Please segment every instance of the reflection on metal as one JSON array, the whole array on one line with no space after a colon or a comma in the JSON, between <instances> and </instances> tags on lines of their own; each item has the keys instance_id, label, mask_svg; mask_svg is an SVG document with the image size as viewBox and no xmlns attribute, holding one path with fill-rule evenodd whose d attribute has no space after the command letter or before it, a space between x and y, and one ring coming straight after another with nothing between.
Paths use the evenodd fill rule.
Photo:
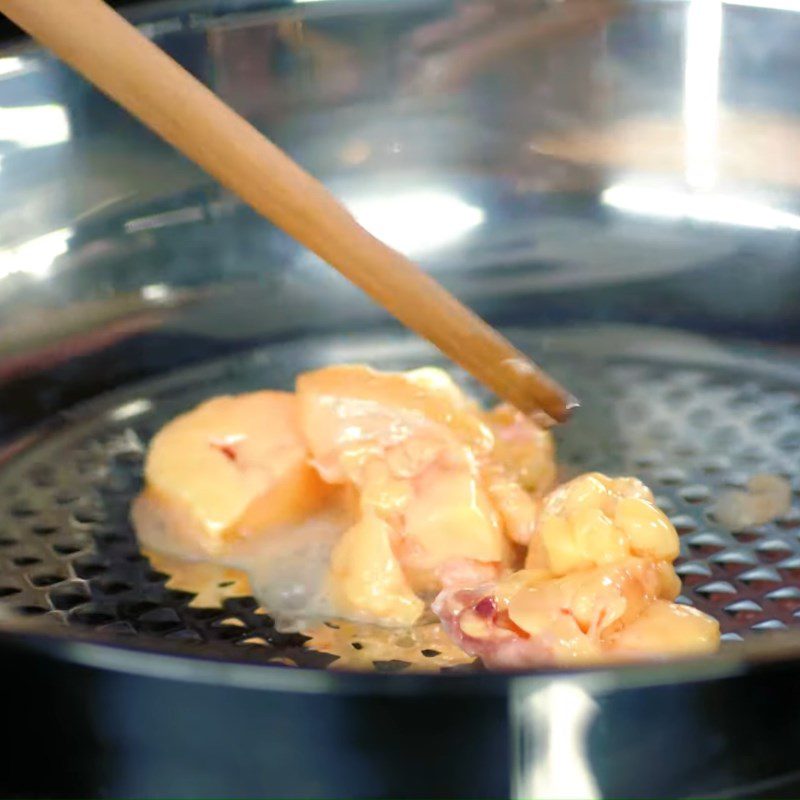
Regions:
<instances>
[{"instance_id":1,"label":"reflection on metal","mask_svg":"<svg viewBox=\"0 0 800 800\"><path fill-rule=\"evenodd\" d=\"M153 304L160 304L169 302L172 298L173 294L173 290L167 284L152 284L142 287L141 292L142 299Z\"/></svg>"},{"instance_id":2,"label":"reflection on metal","mask_svg":"<svg viewBox=\"0 0 800 800\"><path fill-rule=\"evenodd\" d=\"M166 212L139 217L126 221L124 227L125 233L133 233L183 224L202 221L204 217L204 210L202 206L188 206L183 208L171 210Z\"/></svg>"},{"instance_id":3,"label":"reflection on metal","mask_svg":"<svg viewBox=\"0 0 800 800\"><path fill-rule=\"evenodd\" d=\"M553 680L549 682L538 682L526 692L524 688L512 696L511 715L515 764L513 771L512 796L519 799L590 800L601 797L592 769L587 746L588 733L593 720L598 712L598 706L589 693L579 685L568 680Z\"/></svg>"},{"instance_id":4,"label":"reflection on metal","mask_svg":"<svg viewBox=\"0 0 800 800\"><path fill-rule=\"evenodd\" d=\"M145 398L139 398L130 401L114 409L109 417L115 421L122 421L131 419L142 415L152 410L153 406L152 400Z\"/></svg>"},{"instance_id":5,"label":"reflection on metal","mask_svg":"<svg viewBox=\"0 0 800 800\"><path fill-rule=\"evenodd\" d=\"M62 143L70 139L70 125L65 106L55 103L14 107L0 107L0 140L13 142L21 147L30 148L40 147Z\"/></svg>"},{"instance_id":6,"label":"reflection on metal","mask_svg":"<svg viewBox=\"0 0 800 800\"><path fill-rule=\"evenodd\" d=\"M800 216L732 195L693 192L676 188L628 184L614 184L602 193L601 199L604 204L630 213L658 218L678 220L683 219L757 229L772 230L800 230Z\"/></svg>"},{"instance_id":7,"label":"reflection on metal","mask_svg":"<svg viewBox=\"0 0 800 800\"><path fill-rule=\"evenodd\" d=\"M692 0L687 7L686 28L683 117L685 134L686 181L691 188L702 190L710 189L716 183L717 173L720 62L723 26L722 0Z\"/></svg>"},{"instance_id":8,"label":"reflection on metal","mask_svg":"<svg viewBox=\"0 0 800 800\"><path fill-rule=\"evenodd\" d=\"M724 0L725 5L742 6L750 8L759 8L775 10L795 12L800 11L800 0Z\"/></svg>"},{"instance_id":9,"label":"reflection on metal","mask_svg":"<svg viewBox=\"0 0 800 800\"><path fill-rule=\"evenodd\" d=\"M0 249L0 279L16 273L23 273L38 278L46 278L50 273L50 268L57 257L68 251L68 242L73 233L72 228L62 228L12 247Z\"/></svg>"},{"instance_id":10,"label":"reflection on metal","mask_svg":"<svg viewBox=\"0 0 800 800\"><path fill-rule=\"evenodd\" d=\"M176 16L160 20L145 23L137 26L140 31L149 38L154 39L161 36L182 31L186 26L185 20L180 16Z\"/></svg>"},{"instance_id":11,"label":"reflection on metal","mask_svg":"<svg viewBox=\"0 0 800 800\"><path fill-rule=\"evenodd\" d=\"M429 251L456 241L484 222L485 215L482 209L467 203L455 194L440 190L399 191L389 194L344 201L358 221L375 236L391 246L407 254Z\"/></svg>"},{"instance_id":12,"label":"reflection on metal","mask_svg":"<svg viewBox=\"0 0 800 800\"><path fill-rule=\"evenodd\" d=\"M27 71L28 68L26 64L21 58L14 56L7 56L5 57L0 57L0 77L19 75Z\"/></svg>"}]
</instances>

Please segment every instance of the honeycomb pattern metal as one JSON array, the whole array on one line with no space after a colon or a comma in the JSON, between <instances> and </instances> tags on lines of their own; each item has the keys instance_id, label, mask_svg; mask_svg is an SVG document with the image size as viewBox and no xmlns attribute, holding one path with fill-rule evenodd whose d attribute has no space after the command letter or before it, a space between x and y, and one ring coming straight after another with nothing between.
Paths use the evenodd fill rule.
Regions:
<instances>
[{"instance_id":1,"label":"honeycomb pattern metal","mask_svg":"<svg viewBox=\"0 0 800 800\"><path fill-rule=\"evenodd\" d=\"M198 608L188 605L193 595L166 587L168 576L155 570L139 549L128 519L129 504L141 485L144 448L156 429L176 413L217 392L249 390L266 384L288 386L294 373L323 363L366 355L329 349L312 353L296 346L175 376L80 408L24 449L0 471L0 612L47 618L90 632L180 642L201 652L228 658L325 668L334 657L306 648L303 635L280 633L251 596L227 599L222 608ZM682 554L677 569L685 584L682 599L717 617L728 641L751 633L800 625L800 505L770 524L735 532L723 529L713 518L713 502L722 490L744 486L751 474L767 472L789 477L796 495L800 484L800 392L778 373L749 375L738 366L725 367L615 358L603 360L550 355L565 382L590 403L561 434L560 457L572 473L596 468L614 474L636 474L649 484L681 534ZM404 368L428 361L431 354L399 349L372 361L385 368Z\"/></svg>"}]
</instances>

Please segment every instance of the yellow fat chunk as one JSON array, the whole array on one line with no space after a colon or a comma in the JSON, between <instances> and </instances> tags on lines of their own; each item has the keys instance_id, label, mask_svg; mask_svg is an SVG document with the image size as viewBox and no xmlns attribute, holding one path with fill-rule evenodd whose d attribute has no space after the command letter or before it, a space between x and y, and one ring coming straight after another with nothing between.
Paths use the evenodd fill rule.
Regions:
<instances>
[{"instance_id":1,"label":"yellow fat chunk","mask_svg":"<svg viewBox=\"0 0 800 800\"><path fill-rule=\"evenodd\" d=\"M636 555L674 562L679 553L679 542L677 534L671 522L662 511L646 500L632 497L623 497L617 502L614 514L614 525L625 534L632 552Z\"/></svg>"},{"instance_id":2,"label":"yellow fat chunk","mask_svg":"<svg viewBox=\"0 0 800 800\"><path fill-rule=\"evenodd\" d=\"M607 645L608 651L629 657L661 655L665 657L716 652L720 641L719 622L694 608L661 600L651 604L633 621L610 637Z\"/></svg>"},{"instance_id":3,"label":"yellow fat chunk","mask_svg":"<svg viewBox=\"0 0 800 800\"><path fill-rule=\"evenodd\" d=\"M666 561L660 561L656 563L659 575L659 587L658 596L663 599L668 600L673 600L680 594L681 588L681 581L670 562Z\"/></svg>"},{"instance_id":4,"label":"yellow fat chunk","mask_svg":"<svg viewBox=\"0 0 800 800\"><path fill-rule=\"evenodd\" d=\"M376 516L368 513L357 523L346 531L335 547L331 558L330 589L334 605L340 613L351 618L377 622L381 624L399 626L412 625L424 610L424 603L414 594L392 550L390 542L391 530L387 524Z\"/></svg>"},{"instance_id":5,"label":"yellow fat chunk","mask_svg":"<svg viewBox=\"0 0 800 800\"><path fill-rule=\"evenodd\" d=\"M488 457L494 440L490 428L481 420L480 412L443 371L431 368L404 373L380 373L363 366L329 367L298 377L297 385L301 424L316 468L326 481L354 486L358 493L362 517L372 515L386 523L396 538L398 559L412 587L422 593L440 588L439 569L454 559L496 563L509 559L510 551L502 523L483 484L479 457Z\"/></svg>"},{"instance_id":6,"label":"yellow fat chunk","mask_svg":"<svg viewBox=\"0 0 800 800\"><path fill-rule=\"evenodd\" d=\"M659 594L659 574L655 563L641 559L629 558L624 561L573 574L559 579L541 581L535 573L532 584L518 589L508 600L508 614L514 623L532 636L546 636L563 615L571 616L582 632L596 638L608 630L613 630L636 618Z\"/></svg>"},{"instance_id":7,"label":"yellow fat chunk","mask_svg":"<svg viewBox=\"0 0 800 800\"><path fill-rule=\"evenodd\" d=\"M589 473L560 486L544 499L526 561L526 568L547 569L556 576L619 560L629 555L660 561L673 561L679 553L678 536L671 522L654 504L652 494L642 483L632 478L611 479L598 473Z\"/></svg>"},{"instance_id":8,"label":"yellow fat chunk","mask_svg":"<svg viewBox=\"0 0 800 800\"><path fill-rule=\"evenodd\" d=\"M509 548L500 528L497 516L474 476L467 469L431 471L431 475L421 482L407 508L405 516L404 536L414 540L422 550L422 560L429 563L415 565L430 568L452 558L467 558L485 562L501 562L507 557Z\"/></svg>"},{"instance_id":9,"label":"yellow fat chunk","mask_svg":"<svg viewBox=\"0 0 800 800\"><path fill-rule=\"evenodd\" d=\"M219 554L232 539L303 519L322 505L330 492L307 462L307 450L299 429L296 401L290 393L263 391L244 395L217 397L174 419L159 432L151 444L145 465L146 491L134 507L133 518L141 538L151 546L179 554Z\"/></svg>"},{"instance_id":10,"label":"yellow fat chunk","mask_svg":"<svg viewBox=\"0 0 800 800\"><path fill-rule=\"evenodd\" d=\"M535 529L540 501L531 496L518 482L509 476L503 468L492 465L482 470L484 487L502 521L506 534L511 541L527 546Z\"/></svg>"},{"instance_id":11,"label":"yellow fat chunk","mask_svg":"<svg viewBox=\"0 0 800 800\"><path fill-rule=\"evenodd\" d=\"M557 471L554 439L549 431L537 425L533 420L507 404L501 404L490 411L484 412L483 418L494 434L494 445L492 451L492 459L502 466L511 478L524 489L535 496L539 496L550 490L555 482Z\"/></svg>"},{"instance_id":12,"label":"yellow fat chunk","mask_svg":"<svg viewBox=\"0 0 800 800\"><path fill-rule=\"evenodd\" d=\"M433 429L448 435L478 451L489 451L493 441L491 431L472 410L467 400L446 373L431 368L410 373L381 373L361 365L347 365L326 368L301 375L296 383L302 428L317 467L329 482L343 482L352 476L360 457L366 458L414 435L430 434ZM341 455L349 450L348 464L342 464Z\"/></svg>"}]
</instances>

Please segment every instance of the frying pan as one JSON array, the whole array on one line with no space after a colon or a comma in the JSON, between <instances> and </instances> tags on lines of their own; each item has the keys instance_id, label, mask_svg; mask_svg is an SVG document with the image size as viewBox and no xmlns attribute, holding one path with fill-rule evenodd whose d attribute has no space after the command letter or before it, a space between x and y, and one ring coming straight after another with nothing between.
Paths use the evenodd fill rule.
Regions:
<instances>
[{"instance_id":1,"label":"frying pan","mask_svg":"<svg viewBox=\"0 0 800 800\"><path fill-rule=\"evenodd\" d=\"M761 472L785 475L799 489L798 201L794 171L796 11L735 3L643 3L613 7L601 24L534 40L506 35L512 21L528 26L544 6L503 3L495 7L432 2L281 4L195 1L145 5L131 13L145 31L328 184L377 232L414 257L587 401L581 414L558 435L565 470L637 474L651 485L681 534L682 599L720 618L725 645L714 658L622 667L498 674L474 667L414 672L402 658L378 659L369 672L354 673L300 634L276 630L268 610L241 593L204 608L139 551L128 521L128 503L141 486L142 448L163 422L209 395L264 386L289 387L297 372L331 362L359 360L392 370L436 362L435 354L403 333L345 283L233 200L57 62L24 44L0 51L0 638L7 725L3 796L178 797L478 797L791 796L797 793L800 519L799 505L773 522L741 531L726 530L713 515L718 496Z\"/></svg>"}]
</instances>

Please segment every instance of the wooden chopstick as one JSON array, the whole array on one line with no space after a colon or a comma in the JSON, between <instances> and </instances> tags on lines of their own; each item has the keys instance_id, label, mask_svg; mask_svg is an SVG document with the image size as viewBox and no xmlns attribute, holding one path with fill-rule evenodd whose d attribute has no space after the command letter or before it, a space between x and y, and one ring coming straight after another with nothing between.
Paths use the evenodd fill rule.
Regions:
<instances>
[{"instance_id":1,"label":"wooden chopstick","mask_svg":"<svg viewBox=\"0 0 800 800\"><path fill-rule=\"evenodd\" d=\"M458 301L415 264L368 233L317 179L313 178L233 110L101 0L0 0L0 10L27 32L261 214L326 261L408 327L424 337L498 395L526 413L542 410L555 421L564 421L576 403L569 394L496 331Z\"/></svg>"}]
</instances>

